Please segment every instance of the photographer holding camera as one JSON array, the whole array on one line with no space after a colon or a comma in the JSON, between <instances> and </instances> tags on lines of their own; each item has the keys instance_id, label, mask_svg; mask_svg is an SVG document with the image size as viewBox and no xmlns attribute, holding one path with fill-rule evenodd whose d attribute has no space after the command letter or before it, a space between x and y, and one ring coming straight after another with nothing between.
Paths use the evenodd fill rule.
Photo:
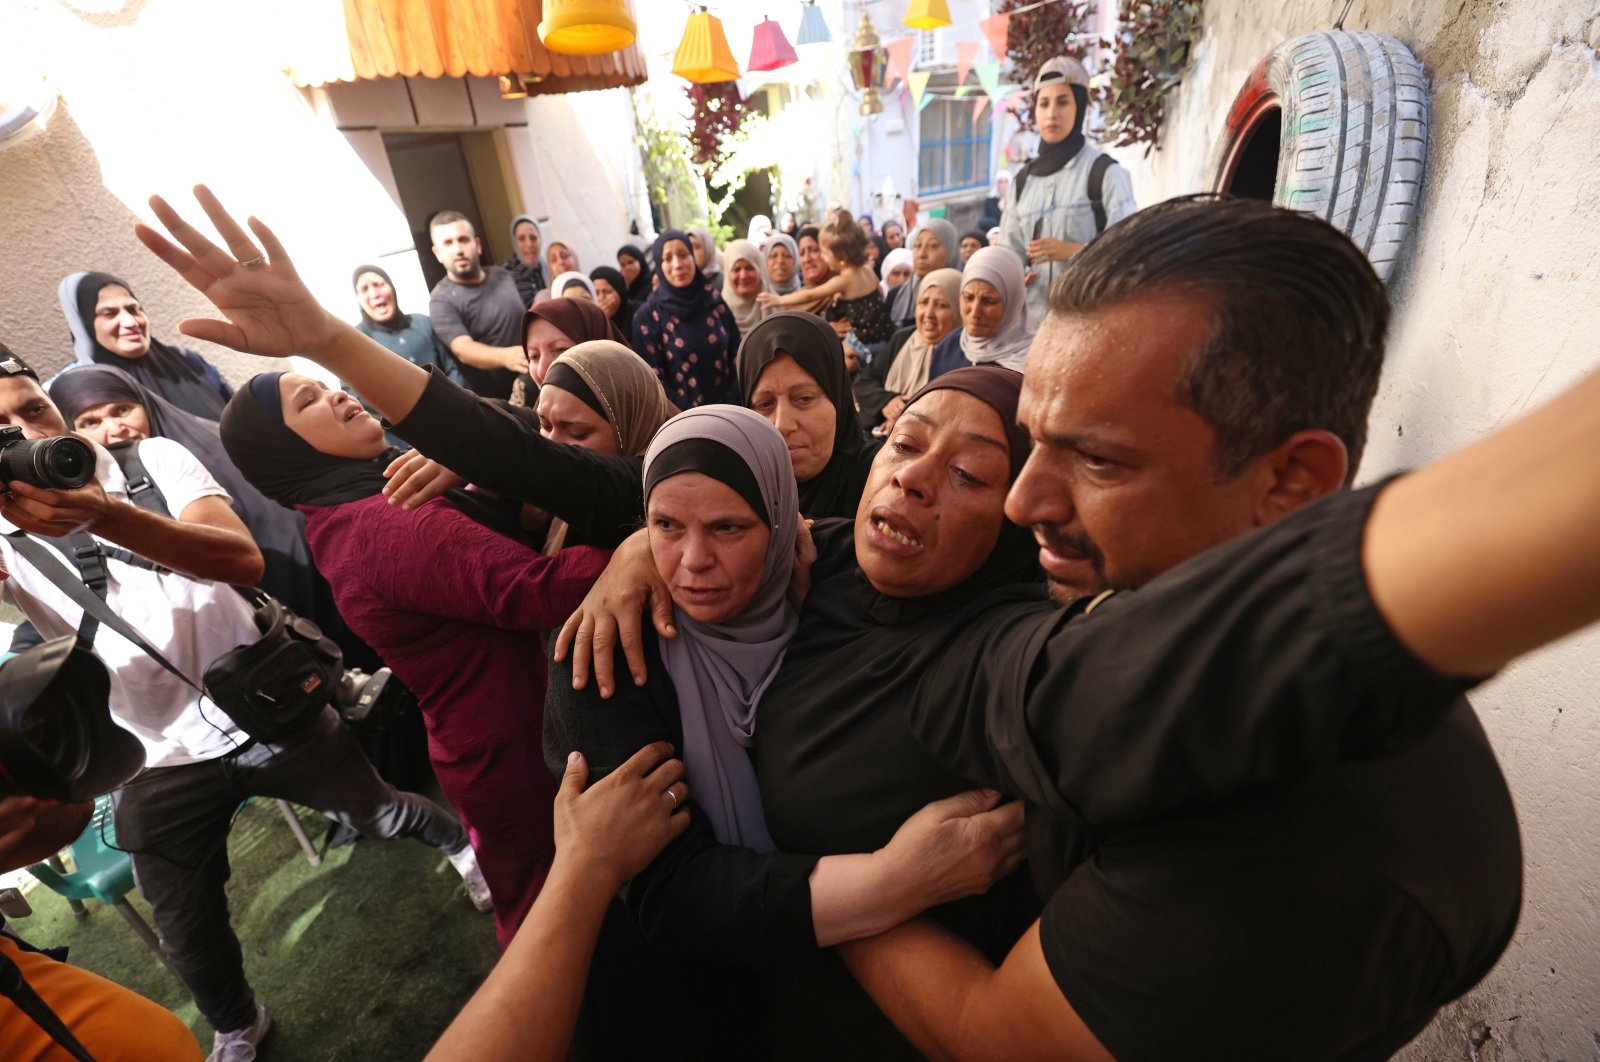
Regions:
<instances>
[{"instance_id":1,"label":"photographer holding camera","mask_svg":"<svg viewBox=\"0 0 1600 1062\"><path fill-rule=\"evenodd\" d=\"M92 443L93 478L69 477L71 460L45 459L22 443L0 437L0 470L13 477L26 470L34 482L12 479L0 485L0 550L5 592L47 639L77 634L108 666L110 714L143 743L147 768L115 793L117 843L132 855L134 873L174 965L217 1035L212 1060L250 1061L272 1021L245 979L240 945L230 924L224 887L229 875L227 838L234 812L251 795L287 799L313 808L372 837L414 837L444 852L474 892L487 896L465 833L447 811L423 797L398 791L380 779L332 707L323 707L290 732L257 741L194 684L215 660L261 639L254 606L227 584L253 584L262 574L262 556L215 481L189 452L169 439L147 439L140 449L147 477L175 517L166 517L130 502L128 479L110 452ZM65 438L68 428L31 368L0 345L0 426L20 427L27 440ZM66 583L87 584L131 631L142 633L143 647L85 613ZM48 489L75 481L77 489Z\"/></svg>"}]
</instances>

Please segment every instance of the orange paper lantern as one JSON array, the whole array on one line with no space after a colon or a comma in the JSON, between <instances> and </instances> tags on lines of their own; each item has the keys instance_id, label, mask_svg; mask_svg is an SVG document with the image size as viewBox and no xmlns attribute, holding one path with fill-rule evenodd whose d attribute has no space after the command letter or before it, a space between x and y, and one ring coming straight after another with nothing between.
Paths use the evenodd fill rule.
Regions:
<instances>
[{"instance_id":1,"label":"orange paper lantern","mask_svg":"<svg viewBox=\"0 0 1600 1062\"><path fill-rule=\"evenodd\" d=\"M599 55L617 51L632 45L636 38L636 26L627 9L626 0L545 0L545 16L538 26L540 41L552 52L575 55Z\"/></svg>"},{"instance_id":2,"label":"orange paper lantern","mask_svg":"<svg viewBox=\"0 0 1600 1062\"><path fill-rule=\"evenodd\" d=\"M703 9L690 15L674 58L672 72L693 83L704 84L735 80L741 75L732 53L720 20Z\"/></svg>"}]
</instances>

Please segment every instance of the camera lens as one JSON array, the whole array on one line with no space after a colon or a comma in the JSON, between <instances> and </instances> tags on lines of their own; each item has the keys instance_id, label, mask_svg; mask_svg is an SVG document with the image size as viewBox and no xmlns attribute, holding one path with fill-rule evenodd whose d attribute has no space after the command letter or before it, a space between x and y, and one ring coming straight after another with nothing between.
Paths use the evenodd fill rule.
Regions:
<instances>
[{"instance_id":1,"label":"camera lens","mask_svg":"<svg viewBox=\"0 0 1600 1062\"><path fill-rule=\"evenodd\" d=\"M69 482L81 485L87 482L92 468L92 451L74 439L51 439L42 449L40 458L50 479L64 484Z\"/></svg>"},{"instance_id":2,"label":"camera lens","mask_svg":"<svg viewBox=\"0 0 1600 1062\"><path fill-rule=\"evenodd\" d=\"M73 711L69 700L53 688L40 693L28 708L20 722L19 735L41 762L49 766L53 776L69 782L80 777L87 766L91 747L90 735L78 713Z\"/></svg>"},{"instance_id":3,"label":"camera lens","mask_svg":"<svg viewBox=\"0 0 1600 1062\"><path fill-rule=\"evenodd\" d=\"M94 467L94 454L88 445L79 439L67 436L37 441L33 454L33 465L40 483L56 489L77 489L91 480Z\"/></svg>"}]
</instances>

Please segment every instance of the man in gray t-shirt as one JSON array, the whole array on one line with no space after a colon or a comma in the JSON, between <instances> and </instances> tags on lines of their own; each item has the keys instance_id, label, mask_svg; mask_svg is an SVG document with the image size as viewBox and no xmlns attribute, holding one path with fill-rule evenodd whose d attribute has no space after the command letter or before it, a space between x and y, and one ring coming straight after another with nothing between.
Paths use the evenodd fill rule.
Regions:
<instances>
[{"instance_id":1,"label":"man in gray t-shirt","mask_svg":"<svg viewBox=\"0 0 1600 1062\"><path fill-rule=\"evenodd\" d=\"M508 398L517 374L527 372L527 358L523 348L522 321L527 308L510 273L500 266L481 266L482 249L471 222L458 212L444 211L432 217L429 227L433 253L448 272L431 293L429 316L436 333L456 356L468 386L483 397Z\"/></svg>"}]
</instances>

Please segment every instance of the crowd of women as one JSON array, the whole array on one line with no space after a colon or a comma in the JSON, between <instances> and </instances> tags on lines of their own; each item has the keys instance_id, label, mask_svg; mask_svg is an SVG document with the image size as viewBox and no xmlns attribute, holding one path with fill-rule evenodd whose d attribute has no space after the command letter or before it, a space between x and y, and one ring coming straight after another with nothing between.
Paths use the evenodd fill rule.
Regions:
<instances>
[{"instance_id":1,"label":"crowd of women","mask_svg":"<svg viewBox=\"0 0 1600 1062\"><path fill-rule=\"evenodd\" d=\"M601 779L663 740L681 755L687 779L664 790L697 809L662 853L628 881L605 916L575 1043L580 1055L609 1058L673 1045L696 1054L767 1055L781 1042L806 1053L843 1035L880 1054L907 1047L823 947L881 932L928 908L996 958L1039 913L1038 899L1019 875L1022 816L927 757L903 725L901 708L929 644L916 633L929 617L970 618L999 602L1044 604L1034 549L1001 507L1027 449L1015 423L1024 355L1032 336L1026 256L991 243L1001 229L967 233L908 204L906 226L832 208L817 223L760 217L722 248L708 228L672 229L585 274L571 245L544 238L537 218L515 217L508 270L526 307L520 335L527 368L506 402L482 397L424 314L404 312L387 271L365 263L351 273L358 325L319 349L297 349L341 381L343 390L297 372L262 373L235 391L201 355L157 339L130 281L99 272L69 275L59 289L77 360L48 385L69 426L106 447L161 436L189 447L223 488L267 559L263 587L331 632L360 664L390 667L418 696L432 769L476 849L502 947L509 946L547 881L556 848L551 811L570 752ZM677 638L650 648L638 685L575 682L570 666L541 649L640 524L649 529L648 556L670 592ZM884 481L957 474L965 490L941 526L887 504ZM819 999L834 1018L821 1030L812 1015ZM955 819L982 821L981 831L951 831Z\"/></svg>"},{"instance_id":2,"label":"crowd of women","mask_svg":"<svg viewBox=\"0 0 1600 1062\"><path fill-rule=\"evenodd\" d=\"M1024 450L1014 425L1020 378L980 344L1026 329L1019 277L972 255L965 294L951 226L935 219L913 232L914 270L885 295L866 252L874 243L858 221L837 210L821 226L733 241L721 254L720 290L706 267L719 256L708 232L665 232L647 255L626 246L614 268L534 291L522 325L529 384L517 403L484 399L465 388L424 315L402 313L387 273L365 264L352 275L363 347L325 363L348 391L295 372L259 374L235 392L200 355L156 338L130 281L94 272L67 277L60 290L79 360L47 385L72 428L107 447L161 435L189 447L223 487L267 558L266 588L394 670L418 696L433 772L472 837L505 947L543 888L554 853L551 806L568 752L581 749L598 778L659 739L682 751L699 810L685 833L622 891L602 933L577 1044L596 1058L640 1050L670 1027L677 1043L761 1053L773 1028L760 1014L765 985L748 968L783 969L838 997L869 1043L899 1039L839 970L791 962L821 946L878 932L930 907L974 896L950 915L999 953L1038 911L1015 874L1021 816L1003 812L1004 847L953 842L945 826L956 814L1003 814L944 805L968 786L935 765L891 725L918 643L903 630L1003 586L1037 597L1038 571L1021 529L1005 523L998 508ZM929 559L906 566L892 549L911 530L892 514L864 518L875 545L859 550L853 532L883 431L902 409L954 412L1007 444L1010 459L972 452L969 471L988 485L971 537L951 532ZM649 681L598 711L599 688L576 692L565 664L548 665L539 640L565 622L619 543L648 522L657 566L671 584L679 638L661 649ZM893 392L863 423L845 344L868 348L862 365L898 365L871 394ZM793 747L792 775L758 779L750 753L759 700L766 748ZM662 1024L601 1021L608 1008L643 998ZM807 595L791 586L797 550L822 558ZM684 1005L703 992L724 993L739 1020ZM819 729L817 709L842 702L852 712ZM662 966L666 954L689 957L694 977ZM889 316L905 287L915 318ZM863 643L878 666L852 670ZM625 333L617 318L644 291ZM971 305L963 348L957 314Z\"/></svg>"},{"instance_id":3,"label":"crowd of women","mask_svg":"<svg viewBox=\"0 0 1600 1062\"><path fill-rule=\"evenodd\" d=\"M898 628L999 586L1037 580L1019 528L925 570L874 603L849 589L873 573L851 561L850 530L884 434L911 404L963 402L998 428L1012 425L1020 377L988 366L1019 367L1029 330L1019 265L991 247L961 259L953 227L935 218L913 230L911 248L877 249L900 234L892 222L879 234L839 209L793 236L761 228L718 251L708 230L672 231L585 277L567 246L547 243L542 263L521 256L541 248L533 218L518 218L515 278L530 300L521 329L529 373L508 403L475 396L424 315L402 311L386 270L363 264L352 275L359 330L376 343L336 370L345 391L297 373L262 374L235 391L201 355L157 338L131 281L98 272L70 275L59 292L78 360L47 386L72 428L107 447L162 436L193 450L225 491L267 558L263 587L337 637L355 663L392 668L418 696L433 773L470 832L505 946L539 894L552 858L553 764L580 747L600 775L658 737L673 741L702 782L706 814L627 890L604 935L591 998L636 993L653 950L704 933L695 905L733 902L712 933L758 965L809 941L827 944L887 927L926 907L984 890L1012 864L956 847L936 851L938 817L913 814L964 787L911 750L908 735L871 735L876 706L892 705L903 677L873 669L848 694L876 744L836 736L819 769L839 787L857 756L877 761L870 801L839 788L838 809L821 815L814 798L763 810L748 752L758 698L769 727L790 726L803 742L809 691L866 638L893 660ZM551 685L538 639L567 619L616 546L647 518L681 541L679 620L685 630L658 675L600 730L565 672ZM800 530L810 523L839 583L800 615L789 586ZM749 997L760 988L703 942L696 949L707 981L674 983ZM603 1054L625 1049L638 1027L592 1023L579 1038ZM715 1033L732 1050L753 1050L756 1023L720 1022ZM866 874L848 860L881 849L887 855ZM998 500L1017 461L987 477ZM1014 928L1033 916L1024 906L995 924ZM899 535L892 520L878 520L880 539ZM538 700L551 687L543 735Z\"/></svg>"}]
</instances>

